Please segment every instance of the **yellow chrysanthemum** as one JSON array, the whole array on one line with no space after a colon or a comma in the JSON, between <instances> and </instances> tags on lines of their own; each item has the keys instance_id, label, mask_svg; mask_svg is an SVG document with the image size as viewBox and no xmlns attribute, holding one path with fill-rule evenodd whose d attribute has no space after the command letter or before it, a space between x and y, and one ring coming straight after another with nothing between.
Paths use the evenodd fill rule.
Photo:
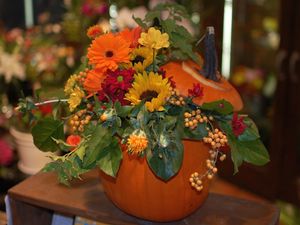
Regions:
<instances>
[{"instance_id":1,"label":"yellow chrysanthemum","mask_svg":"<svg viewBox=\"0 0 300 225\"><path fill-rule=\"evenodd\" d=\"M127 145L128 151L129 153L140 154L147 148L148 144L148 140L145 133L144 132L139 130L132 133L129 137L127 141Z\"/></svg>"},{"instance_id":2,"label":"yellow chrysanthemum","mask_svg":"<svg viewBox=\"0 0 300 225\"><path fill-rule=\"evenodd\" d=\"M125 96L128 101L135 105L139 104L142 100L145 100L145 105L150 112L156 111L163 111L165 107L163 107L166 102L166 100L170 95L170 84L167 78L163 79L158 73L150 72L149 75L144 71L143 74L139 73L135 75L135 79L133 84L129 91Z\"/></svg>"},{"instance_id":3,"label":"yellow chrysanthemum","mask_svg":"<svg viewBox=\"0 0 300 225\"><path fill-rule=\"evenodd\" d=\"M163 34L158 30L152 27L151 27L146 34L145 32L141 33L141 36L138 41L140 44L151 49L156 49L156 50L169 47L169 36L167 33L163 33Z\"/></svg>"},{"instance_id":4,"label":"yellow chrysanthemum","mask_svg":"<svg viewBox=\"0 0 300 225\"><path fill-rule=\"evenodd\" d=\"M153 50L149 48L143 47L139 47L141 48L134 49L134 50L131 55L131 60L134 68L136 72L143 72L153 61Z\"/></svg>"},{"instance_id":5,"label":"yellow chrysanthemum","mask_svg":"<svg viewBox=\"0 0 300 225\"><path fill-rule=\"evenodd\" d=\"M72 75L71 75L69 79L68 79L64 88L64 91L67 96L68 96L72 93L74 88L76 84L78 79L78 75L76 74Z\"/></svg>"},{"instance_id":6,"label":"yellow chrysanthemum","mask_svg":"<svg viewBox=\"0 0 300 225\"><path fill-rule=\"evenodd\" d=\"M71 112L80 104L82 99L85 95L83 91L78 87L75 87L70 95L69 100L68 98L69 108Z\"/></svg>"}]
</instances>

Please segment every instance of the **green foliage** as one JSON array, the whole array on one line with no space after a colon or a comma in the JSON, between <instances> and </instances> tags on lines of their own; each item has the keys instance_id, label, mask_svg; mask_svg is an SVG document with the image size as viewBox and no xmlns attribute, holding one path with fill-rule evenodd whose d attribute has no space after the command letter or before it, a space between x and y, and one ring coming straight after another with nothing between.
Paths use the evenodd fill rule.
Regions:
<instances>
[{"instance_id":1,"label":"green foliage","mask_svg":"<svg viewBox=\"0 0 300 225\"><path fill-rule=\"evenodd\" d=\"M206 110L213 111L217 113L222 115L226 115L232 113L233 111L233 106L227 101L223 99L224 100L220 100L208 103L204 103L201 107L201 109Z\"/></svg>"},{"instance_id":2,"label":"green foliage","mask_svg":"<svg viewBox=\"0 0 300 225\"><path fill-rule=\"evenodd\" d=\"M231 126L230 121L223 122L219 122L219 125L223 131L227 134L229 145L231 149L231 158L233 162L234 166L234 173L238 173L238 168L245 160L245 162L260 166L265 164L269 162L269 156L268 152L263 144L259 138L258 132L256 127L250 119L247 119L248 126L247 127L243 134L236 137L233 133Z\"/></svg>"},{"instance_id":3,"label":"green foliage","mask_svg":"<svg viewBox=\"0 0 300 225\"><path fill-rule=\"evenodd\" d=\"M195 39L184 27L177 24L184 18L189 19L189 16L187 12L184 7L179 4L175 3L167 3L165 4L159 4L153 9L147 13L144 20L137 18L133 17L137 24L143 28L149 27L147 26L153 23L153 21L157 20L159 25L158 25L161 30L169 35L170 46L170 58L180 60L185 60L190 58L194 61L199 64L200 62L197 56L193 50L193 46ZM161 18L161 11L167 11L170 13L166 19Z\"/></svg>"},{"instance_id":4,"label":"green foliage","mask_svg":"<svg viewBox=\"0 0 300 225\"><path fill-rule=\"evenodd\" d=\"M44 118L39 121L36 124L32 129L32 132L34 143L40 150L45 151L49 151L54 152L60 149L58 147L57 145L53 139L64 139L63 121L54 120L53 118Z\"/></svg>"}]
</instances>

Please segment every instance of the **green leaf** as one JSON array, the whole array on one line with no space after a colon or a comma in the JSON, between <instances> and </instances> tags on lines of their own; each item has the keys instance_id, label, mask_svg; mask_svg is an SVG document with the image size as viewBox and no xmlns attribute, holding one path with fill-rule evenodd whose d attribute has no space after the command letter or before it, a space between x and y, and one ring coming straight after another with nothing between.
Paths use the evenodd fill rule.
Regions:
<instances>
[{"instance_id":1,"label":"green leaf","mask_svg":"<svg viewBox=\"0 0 300 225\"><path fill-rule=\"evenodd\" d=\"M244 122L247 126L247 127L242 134L238 136L239 141L249 141L258 139L260 136L257 128L255 124L250 118L246 117L244 117Z\"/></svg>"},{"instance_id":2,"label":"green leaf","mask_svg":"<svg viewBox=\"0 0 300 225\"><path fill-rule=\"evenodd\" d=\"M225 122L220 122L218 123L221 128L226 134L228 139L228 143L231 149L231 156L234 166L234 173L238 172L238 168L242 163L244 161L252 164L261 166L264 165L269 162L269 155L267 150L259 138L246 141L244 140L240 140L234 135L229 121Z\"/></svg>"},{"instance_id":3,"label":"green leaf","mask_svg":"<svg viewBox=\"0 0 300 225\"><path fill-rule=\"evenodd\" d=\"M84 168L93 168L98 160L100 156L102 149L106 148L107 146L111 144L112 139L112 135L109 130L101 126L101 124L98 124L91 137L90 140L88 140L86 144L87 146L86 150L86 154L84 158L83 163Z\"/></svg>"},{"instance_id":4,"label":"green leaf","mask_svg":"<svg viewBox=\"0 0 300 225\"><path fill-rule=\"evenodd\" d=\"M220 100L208 103L204 103L201 107L201 109L206 110L214 111L223 115L229 114L233 112L233 106L227 101L223 99L221 100Z\"/></svg>"},{"instance_id":5,"label":"green leaf","mask_svg":"<svg viewBox=\"0 0 300 225\"><path fill-rule=\"evenodd\" d=\"M179 170L182 164L183 156L183 146L179 137L175 139L171 140L170 144L165 148L158 145L157 145L152 149L154 150L148 149L147 148L146 155L148 164L156 176L157 176L166 181L172 178Z\"/></svg>"},{"instance_id":6,"label":"green leaf","mask_svg":"<svg viewBox=\"0 0 300 225\"><path fill-rule=\"evenodd\" d=\"M141 126L141 127L145 127L147 124L150 118L150 115L145 105L144 105L139 112L137 116L137 119Z\"/></svg>"},{"instance_id":7,"label":"green leaf","mask_svg":"<svg viewBox=\"0 0 300 225\"><path fill-rule=\"evenodd\" d=\"M119 169L122 158L122 152L118 142L118 138L114 138L111 144L107 147L101 150L101 152L99 156L99 160L97 162L97 166L104 172L108 175L114 177L116 177L117 173Z\"/></svg>"},{"instance_id":8,"label":"green leaf","mask_svg":"<svg viewBox=\"0 0 300 225\"><path fill-rule=\"evenodd\" d=\"M156 18L160 20L161 16L161 11L151 10L150 12L149 10L145 17L145 21L152 22L154 22L152 21Z\"/></svg>"},{"instance_id":9,"label":"green leaf","mask_svg":"<svg viewBox=\"0 0 300 225\"><path fill-rule=\"evenodd\" d=\"M81 159L79 160L83 160L83 159L85 155L86 149L86 145L83 145L79 146L78 150L77 148L75 154Z\"/></svg>"},{"instance_id":10,"label":"green leaf","mask_svg":"<svg viewBox=\"0 0 300 225\"><path fill-rule=\"evenodd\" d=\"M127 117L130 113L133 108L132 106L123 106L119 103L121 102L116 101L118 102L115 102L115 108L116 112L119 117Z\"/></svg>"},{"instance_id":11,"label":"green leaf","mask_svg":"<svg viewBox=\"0 0 300 225\"><path fill-rule=\"evenodd\" d=\"M188 128L184 128L184 136L185 138L189 138L193 139L200 140L207 136L208 135L208 131L206 130L207 124L205 123L201 123L199 124L198 124L196 128L192 130Z\"/></svg>"},{"instance_id":12,"label":"green leaf","mask_svg":"<svg viewBox=\"0 0 300 225\"><path fill-rule=\"evenodd\" d=\"M132 17L137 24L144 29L148 28L147 27L147 24L142 21L142 19L138 18L133 15Z\"/></svg>"},{"instance_id":13,"label":"green leaf","mask_svg":"<svg viewBox=\"0 0 300 225\"><path fill-rule=\"evenodd\" d=\"M38 121L34 127L32 129L33 140L35 145L41 150L44 151L49 151L54 152L58 150L59 150L59 146L57 145L53 139L64 139L64 137L63 122L61 121L55 120L51 118L47 117L42 119Z\"/></svg>"}]
</instances>

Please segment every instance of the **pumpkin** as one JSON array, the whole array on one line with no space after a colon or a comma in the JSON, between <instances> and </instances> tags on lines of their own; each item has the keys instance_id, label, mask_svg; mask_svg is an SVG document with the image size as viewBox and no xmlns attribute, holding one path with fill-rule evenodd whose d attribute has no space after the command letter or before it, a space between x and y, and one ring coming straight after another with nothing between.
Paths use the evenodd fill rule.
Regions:
<instances>
[{"instance_id":1,"label":"pumpkin","mask_svg":"<svg viewBox=\"0 0 300 225\"><path fill-rule=\"evenodd\" d=\"M201 104L218 100L223 99L229 102L233 105L234 111L240 111L243 107L243 103L239 94L236 90L225 78L221 77L219 81L217 82L207 79L203 76L197 73L201 68L196 64L191 61L185 62L171 62L167 64L162 67L166 72L167 77L172 77L172 79L176 84L176 88L180 94L187 96L188 94L188 89L192 88L194 84L199 83L203 89L204 96L195 98L193 100L196 104Z\"/></svg>"},{"instance_id":2,"label":"pumpkin","mask_svg":"<svg viewBox=\"0 0 300 225\"><path fill-rule=\"evenodd\" d=\"M162 222L177 220L185 217L193 212L204 202L208 195L209 183L208 179L203 179L203 190L200 192L196 191L190 184L189 179L192 173L196 172L203 173L207 170L206 161L209 157L209 147L201 141L191 141L183 140L185 152L182 166L177 175L166 182L155 176L148 165L145 158L140 159L133 156L128 155L124 149L123 154L123 159L116 178L113 178L100 171L101 181L105 191L114 204L124 211L132 215L148 220Z\"/></svg>"},{"instance_id":3,"label":"pumpkin","mask_svg":"<svg viewBox=\"0 0 300 225\"><path fill-rule=\"evenodd\" d=\"M125 150L123 150L123 158L116 178L113 178L100 171L100 175L105 192L115 205L124 211L132 215L148 220L161 222L172 221L184 218L193 212L204 202L208 195L209 185L209 180L203 177L203 190L199 192L194 189L190 184L189 179L192 173L197 172L200 174L205 174L207 170L206 160L209 158L209 146L200 141L183 140L184 150L184 156L182 165L178 173L168 181L164 181L154 175L147 163L146 159L129 156ZM172 76L176 84L176 89L183 95L188 95L188 89L192 88L194 83L200 83L203 88L204 96L196 98L193 100L199 104L224 99L230 102L233 106L235 110L239 110L244 106L239 94L228 81L222 78L217 82L207 79L196 72L201 68L194 63L189 61L187 62L170 62L162 67L166 72L167 76Z\"/></svg>"}]
</instances>

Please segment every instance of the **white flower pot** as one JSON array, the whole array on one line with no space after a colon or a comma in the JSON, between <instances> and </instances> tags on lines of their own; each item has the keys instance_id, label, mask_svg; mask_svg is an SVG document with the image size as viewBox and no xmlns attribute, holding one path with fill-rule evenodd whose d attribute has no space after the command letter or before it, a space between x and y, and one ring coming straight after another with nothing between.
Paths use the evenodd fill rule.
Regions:
<instances>
[{"instance_id":1,"label":"white flower pot","mask_svg":"<svg viewBox=\"0 0 300 225\"><path fill-rule=\"evenodd\" d=\"M30 175L32 175L40 171L45 165L46 164L52 160L48 157L48 156L54 153L44 152L40 151L34 144L32 134L28 133L21 132L13 128L10 128L10 132L11 134L14 138L19 158L18 167L23 173Z\"/></svg>"}]
</instances>

